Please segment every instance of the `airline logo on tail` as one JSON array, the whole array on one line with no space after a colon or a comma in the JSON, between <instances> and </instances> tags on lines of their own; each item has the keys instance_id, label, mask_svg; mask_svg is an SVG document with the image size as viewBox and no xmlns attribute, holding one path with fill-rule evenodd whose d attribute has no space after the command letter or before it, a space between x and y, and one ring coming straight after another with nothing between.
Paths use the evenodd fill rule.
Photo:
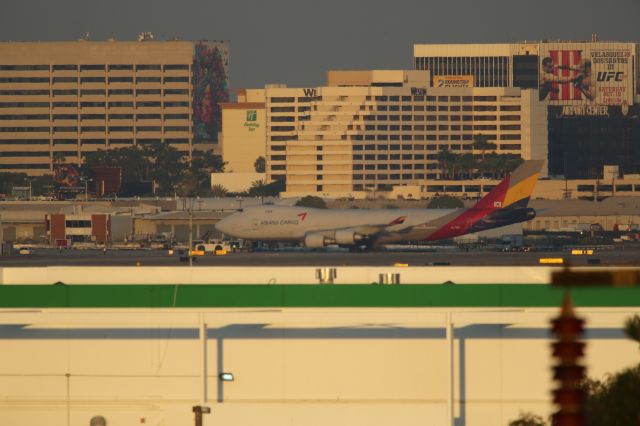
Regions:
<instances>
[{"instance_id":1,"label":"airline logo on tail","mask_svg":"<svg viewBox=\"0 0 640 426\"><path fill-rule=\"evenodd\" d=\"M300 221L304 221L305 220L307 216L307 212L302 212L304 213L300 213L296 215L299 217Z\"/></svg>"}]
</instances>

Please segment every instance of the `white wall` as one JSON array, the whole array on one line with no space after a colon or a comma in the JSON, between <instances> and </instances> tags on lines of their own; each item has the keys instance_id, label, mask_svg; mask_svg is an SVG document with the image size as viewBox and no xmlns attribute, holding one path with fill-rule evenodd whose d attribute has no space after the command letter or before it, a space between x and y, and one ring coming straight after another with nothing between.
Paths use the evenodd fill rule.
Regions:
<instances>
[{"instance_id":1,"label":"white wall","mask_svg":"<svg viewBox=\"0 0 640 426\"><path fill-rule=\"evenodd\" d=\"M207 359L207 404L213 413L205 416L205 425L444 425L445 419L449 368L444 323L446 309L186 309L138 310L92 309L0 310L0 425L88 425L92 415L105 415L109 425L193 425L192 406L203 402L203 359ZM550 414L550 350L546 327L557 309L455 309L451 317L455 327L454 351L455 415L457 425L505 425L523 410L545 415ZM599 377L638 362L637 345L623 337L619 326L633 312L629 309L591 308L579 310L590 328L587 356L590 377ZM206 353L197 331L201 322L208 324ZM237 380L222 384L215 378L220 371L232 372Z\"/></svg>"},{"instance_id":2,"label":"white wall","mask_svg":"<svg viewBox=\"0 0 640 426\"><path fill-rule=\"evenodd\" d=\"M123 266L117 268L90 266L54 266L52 267L8 267L0 268L0 284L8 285L49 284L60 282L67 284L255 284L317 284L316 267L230 267L221 266L205 267L201 266L190 268L169 266L165 267ZM346 267L336 266L337 276L335 284L363 284L378 283L380 273L399 273L401 284L440 284L449 281L459 284L502 284L546 284L550 282L551 272L562 267L526 266L500 267L450 266L421 266L399 267L390 266L372 267ZM576 270L587 269L577 267Z\"/></svg>"}]
</instances>

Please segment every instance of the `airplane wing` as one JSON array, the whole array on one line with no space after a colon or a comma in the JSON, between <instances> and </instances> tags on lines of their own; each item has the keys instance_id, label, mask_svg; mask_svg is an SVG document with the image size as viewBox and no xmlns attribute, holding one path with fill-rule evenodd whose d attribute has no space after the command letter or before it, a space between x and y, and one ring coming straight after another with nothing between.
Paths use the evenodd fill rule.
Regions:
<instances>
[{"instance_id":1,"label":"airplane wing","mask_svg":"<svg viewBox=\"0 0 640 426\"><path fill-rule=\"evenodd\" d=\"M369 236L377 234L391 228L396 232L400 229L407 228L406 226L402 226L406 220L408 216L400 216L386 223L356 226L357 227L346 228L363 235Z\"/></svg>"},{"instance_id":2,"label":"airplane wing","mask_svg":"<svg viewBox=\"0 0 640 426\"><path fill-rule=\"evenodd\" d=\"M307 235L307 239L305 239L305 243L308 247L316 241L320 241L321 236L323 243L332 243L350 245L374 240L379 235L388 231L393 232L401 232L405 229L411 229L412 227L403 225L408 216L400 216L387 223L361 225L336 229L315 232Z\"/></svg>"}]
</instances>

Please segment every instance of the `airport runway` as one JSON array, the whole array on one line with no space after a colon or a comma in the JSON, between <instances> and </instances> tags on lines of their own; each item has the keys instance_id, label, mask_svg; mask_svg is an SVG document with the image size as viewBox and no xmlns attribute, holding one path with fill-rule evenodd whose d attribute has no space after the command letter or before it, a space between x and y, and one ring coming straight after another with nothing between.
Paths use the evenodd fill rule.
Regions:
<instances>
[{"instance_id":1,"label":"airport runway","mask_svg":"<svg viewBox=\"0 0 640 426\"><path fill-rule=\"evenodd\" d=\"M367 253L332 252L312 251L298 252L294 251L284 252L279 251L247 253L230 253L224 256L208 256L195 258L194 266L273 266L277 267L296 266L385 266L400 263L410 266L440 265L448 263L452 266L528 266L539 265L539 258L563 258L572 265L581 266L589 264L588 259L599 259L600 266L640 266L640 249L595 251L594 255L571 255L569 251L546 252L510 253L477 250L466 252L457 251L413 252L388 251ZM177 255L170 256L164 250L110 250L105 254L100 250L67 250L39 249L28 255L18 255L0 258L0 267L67 266L134 266L138 264L142 266L188 266L188 262L181 262Z\"/></svg>"}]
</instances>

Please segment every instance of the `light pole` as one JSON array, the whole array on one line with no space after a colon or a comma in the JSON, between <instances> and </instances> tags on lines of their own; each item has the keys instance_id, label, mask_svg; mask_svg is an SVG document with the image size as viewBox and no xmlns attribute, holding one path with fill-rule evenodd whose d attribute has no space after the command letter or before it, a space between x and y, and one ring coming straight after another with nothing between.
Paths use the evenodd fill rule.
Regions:
<instances>
[{"instance_id":1,"label":"light pole","mask_svg":"<svg viewBox=\"0 0 640 426\"><path fill-rule=\"evenodd\" d=\"M188 213L189 223L189 243L188 252L189 266L192 267L193 265L193 231L192 233L193 227L193 219L191 205L189 205Z\"/></svg>"},{"instance_id":2,"label":"light pole","mask_svg":"<svg viewBox=\"0 0 640 426\"><path fill-rule=\"evenodd\" d=\"M85 189L85 202L89 201L88 200L88 183L93 181L93 179L88 179L85 177L84 177L80 179L83 181Z\"/></svg>"},{"instance_id":3,"label":"light pole","mask_svg":"<svg viewBox=\"0 0 640 426\"><path fill-rule=\"evenodd\" d=\"M29 195L28 200L31 201L32 199L32 180L27 177L25 177L24 180L28 182L29 191Z\"/></svg>"}]
</instances>

